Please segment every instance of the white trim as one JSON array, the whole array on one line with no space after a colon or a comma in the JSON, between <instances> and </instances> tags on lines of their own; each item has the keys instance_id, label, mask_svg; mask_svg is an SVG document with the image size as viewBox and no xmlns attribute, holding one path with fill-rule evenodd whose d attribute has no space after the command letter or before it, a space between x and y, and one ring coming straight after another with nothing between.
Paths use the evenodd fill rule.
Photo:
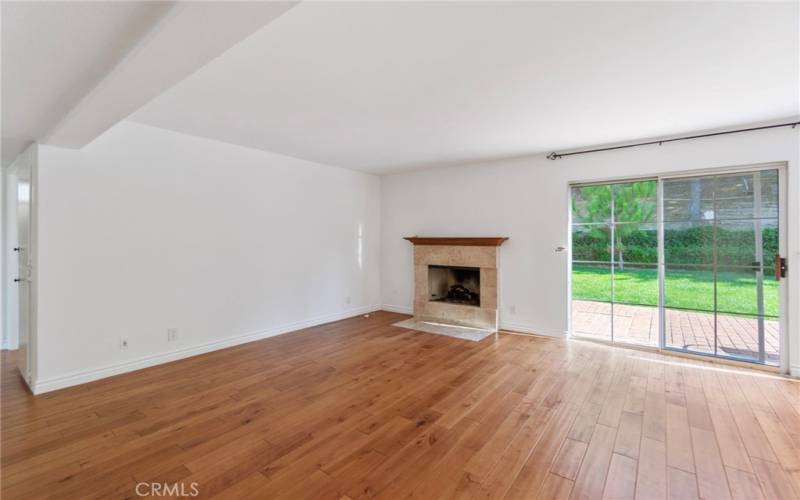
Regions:
<instances>
[{"instance_id":1,"label":"white trim","mask_svg":"<svg viewBox=\"0 0 800 500\"><path fill-rule=\"evenodd\" d=\"M539 328L528 325L512 323L504 321L500 321L500 331L506 331L537 335L560 338L566 338L568 332L564 331L545 329Z\"/></svg>"},{"instance_id":2,"label":"white trim","mask_svg":"<svg viewBox=\"0 0 800 500\"><path fill-rule=\"evenodd\" d=\"M571 190L575 187L655 180L658 182L657 210L658 246L659 296L659 350L666 350L666 338L664 310L664 272L665 266L663 260L663 182L669 180L742 173L777 169L779 177L779 254L788 256L789 236L789 173L789 162L785 160L768 162L721 167L702 168L683 171L682 170L638 177L634 176L617 177L582 181L568 181L567 186L568 199L567 218L568 249L567 306L567 315L568 335L572 336L572 298L571 294L572 268L572 227ZM780 313L779 324L780 358L779 367L780 373L789 373L800 378L800 366L790 365L791 349L789 330L792 320L790 312L790 303L787 298L788 294L789 281L788 276L782 280L780 288ZM679 350L676 352L695 353ZM755 363L766 366L770 366L763 363ZM723 356L717 356L723 359L728 359ZM612 341L610 345L618 345Z\"/></svg>"},{"instance_id":3,"label":"white trim","mask_svg":"<svg viewBox=\"0 0 800 500\"><path fill-rule=\"evenodd\" d=\"M36 380L31 384L32 392L36 395L97 380L153 366L202 354L295 331L368 313L381 309L378 305L352 309L332 314L319 316L314 318L285 324L260 331L248 333L213 342L160 354L152 355L99 368L75 372L65 375L43 380Z\"/></svg>"},{"instance_id":4,"label":"white trim","mask_svg":"<svg viewBox=\"0 0 800 500\"><path fill-rule=\"evenodd\" d=\"M413 314L413 307L398 305L383 304L380 309L390 312L400 313L405 314Z\"/></svg>"},{"instance_id":5,"label":"white trim","mask_svg":"<svg viewBox=\"0 0 800 500\"><path fill-rule=\"evenodd\" d=\"M789 300L789 286L792 274L788 273L785 277L778 280L779 299L779 316L778 320L779 332L779 367L782 374L791 373L791 351L793 347L790 343L789 327L797 322L797 318L791 318L791 306ZM795 223L789 214L789 167L788 162L784 162L777 167L778 173L778 233L779 243L778 254L790 261L789 254L789 233L790 223Z\"/></svg>"}]
</instances>

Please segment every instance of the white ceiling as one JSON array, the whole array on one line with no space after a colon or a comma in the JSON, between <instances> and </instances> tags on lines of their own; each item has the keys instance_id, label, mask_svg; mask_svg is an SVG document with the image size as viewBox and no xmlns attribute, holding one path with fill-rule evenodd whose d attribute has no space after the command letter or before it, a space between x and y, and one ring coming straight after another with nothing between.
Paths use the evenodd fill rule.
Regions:
<instances>
[{"instance_id":1,"label":"white ceiling","mask_svg":"<svg viewBox=\"0 0 800 500\"><path fill-rule=\"evenodd\" d=\"M798 3L374 3L302 3L143 107L131 118L138 122L343 167L379 173L433 165L519 155L771 120L800 114Z\"/></svg>"},{"instance_id":2,"label":"white ceiling","mask_svg":"<svg viewBox=\"0 0 800 500\"><path fill-rule=\"evenodd\" d=\"M39 140L88 92L93 88L154 22L167 12L172 5L167 2L4 2L2 8L2 164L7 165L25 147L33 141Z\"/></svg>"},{"instance_id":3,"label":"white ceiling","mask_svg":"<svg viewBox=\"0 0 800 500\"><path fill-rule=\"evenodd\" d=\"M92 2L2 2L2 124L3 166L8 165L24 147L34 141L70 148L81 148L109 128L249 35L262 28L294 6L294 1L254 2L250 1L156 2L98 1Z\"/></svg>"}]
</instances>

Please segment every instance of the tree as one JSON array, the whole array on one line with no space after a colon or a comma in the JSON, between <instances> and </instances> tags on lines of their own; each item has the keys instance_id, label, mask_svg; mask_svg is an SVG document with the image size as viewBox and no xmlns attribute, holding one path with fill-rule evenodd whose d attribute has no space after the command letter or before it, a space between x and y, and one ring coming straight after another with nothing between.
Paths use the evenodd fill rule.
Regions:
<instances>
[{"instance_id":1,"label":"tree","mask_svg":"<svg viewBox=\"0 0 800 500\"><path fill-rule=\"evenodd\" d=\"M620 270L624 269L626 243L631 235L642 230L642 224L655 223L657 206L657 181L639 181L637 182L586 186L573 189L572 206L574 223L587 224L592 237L602 241L613 222L614 246L614 258Z\"/></svg>"}]
</instances>

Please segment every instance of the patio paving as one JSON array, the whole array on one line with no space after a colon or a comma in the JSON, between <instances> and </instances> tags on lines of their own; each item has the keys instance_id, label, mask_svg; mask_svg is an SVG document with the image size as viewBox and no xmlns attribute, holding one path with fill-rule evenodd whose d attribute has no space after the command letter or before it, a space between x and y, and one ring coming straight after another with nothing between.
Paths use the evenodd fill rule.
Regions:
<instances>
[{"instance_id":1,"label":"patio paving","mask_svg":"<svg viewBox=\"0 0 800 500\"><path fill-rule=\"evenodd\" d=\"M714 313L666 309L666 346L702 353L714 354ZM658 308L649 306L615 304L613 321L615 341L654 346L658 346ZM758 358L758 332L756 319L731 315L719 314L717 318L718 326L718 352L722 355L752 360ZM611 340L611 303L579 300L572 300L572 330L577 334ZM767 364L779 364L779 323L775 320L765 320L765 351Z\"/></svg>"}]
</instances>

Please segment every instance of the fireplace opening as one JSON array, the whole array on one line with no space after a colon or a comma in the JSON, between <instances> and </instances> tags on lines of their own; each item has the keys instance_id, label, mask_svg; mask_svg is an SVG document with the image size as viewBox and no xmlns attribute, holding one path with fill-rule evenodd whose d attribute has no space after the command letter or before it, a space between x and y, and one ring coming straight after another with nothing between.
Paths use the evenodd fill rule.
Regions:
<instances>
[{"instance_id":1,"label":"fireplace opening","mask_svg":"<svg viewBox=\"0 0 800 500\"><path fill-rule=\"evenodd\" d=\"M429 300L433 301L475 306L480 306L480 268L452 266L442 266L428 265L428 272L429 289L430 295Z\"/></svg>"}]
</instances>

